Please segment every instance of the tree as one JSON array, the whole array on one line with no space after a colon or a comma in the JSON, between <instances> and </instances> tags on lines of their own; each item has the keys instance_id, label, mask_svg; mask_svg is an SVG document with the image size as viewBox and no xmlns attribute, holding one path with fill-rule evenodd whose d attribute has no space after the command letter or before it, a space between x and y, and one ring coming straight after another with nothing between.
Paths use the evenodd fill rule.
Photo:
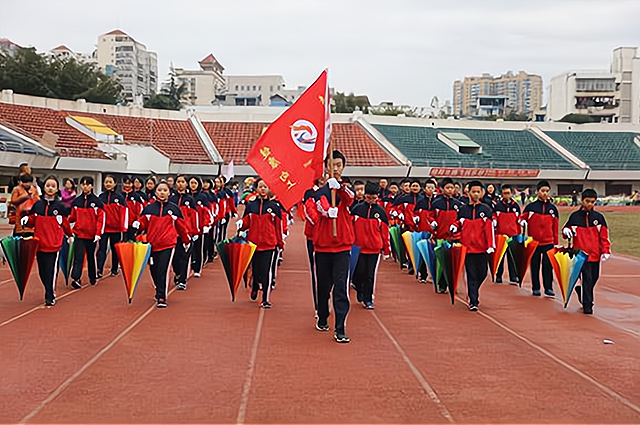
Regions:
<instances>
[{"instance_id":1,"label":"tree","mask_svg":"<svg viewBox=\"0 0 640 425\"><path fill-rule=\"evenodd\" d=\"M370 112L374 115L396 116L404 114L407 117L422 118L427 117L425 113L424 108L413 107L409 108L402 108L392 105L377 107Z\"/></svg>"},{"instance_id":2,"label":"tree","mask_svg":"<svg viewBox=\"0 0 640 425\"><path fill-rule=\"evenodd\" d=\"M93 64L79 62L72 58L68 59L48 58L38 54L34 48L20 48L14 57L0 55L0 89L12 89L15 93L29 95L70 100L84 99L88 102L114 104L122 100L122 87L116 80L109 77L95 68Z\"/></svg>"},{"instance_id":3,"label":"tree","mask_svg":"<svg viewBox=\"0 0 640 425\"><path fill-rule=\"evenodd\" d=\"M600 122L600 118L587 115L583 114L575 114L571 113L564 116L559 122L564 122L577 124L592 123L596 123Z\"/></svg>"},{"instance_id":4,"label":"tree","mask_svg":"<svg viewBox=\"0 0 640 425\"><path fill-rule=\"evenodd\" d=\"M528 115L526 114L520 114L513 111L512 111L504 117L505 122L506 121L529 121L530 119Z\"/></svg>"},{"instance_id":5,"label":"tree","mask_svg":"<svg viewBox=\"0 0 640 425\"><path fill-rule=\"evenodd\" d=\"M183 106L181 102L186 90L186 85L183 83L178 86L176 83L176 74L172 67L169 74L169 81L164 83L160 93L156 94L153 94L144 100L143 106L146 108L157 109L180 110Z\"/></svg>"},{"instance_id":6,"label":"tree","mask_svg":"<svg viewBox=\"0 0 640 425\"><path fill-rule=\"evenodd\" d=\"M366 114L369 113L370 103L368 97L363 95L361 96L356 96L352 93L346 95L343 93L338 92L332 96L332 113L351 113L357 110L359 110Z\"/></svg>"}]
</instances>

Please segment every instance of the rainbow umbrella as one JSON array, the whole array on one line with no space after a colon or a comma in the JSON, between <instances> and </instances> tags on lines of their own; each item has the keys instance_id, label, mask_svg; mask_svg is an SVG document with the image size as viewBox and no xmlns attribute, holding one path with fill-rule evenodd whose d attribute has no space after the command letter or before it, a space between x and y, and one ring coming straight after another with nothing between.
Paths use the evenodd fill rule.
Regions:
<instances>
[{"instance_id":1,"label":"rainbow umbrella","mask_svg":"<svg viewBox=\"0 0 640 425\"><path fill-rule=\"evenodd\" d=\"M519 280L519 286L521 287L530 264L531 259L535 251L538 246L538 242L534 240L530 237L526 237L522 234L518 234L508 239L507 244L508 246L509 258L513 265Z\"/></svg>"},{"instance_id":2,"label":"rainbow umbrella","mask_svg":"<svg viewBox=\"0 0 640 425\"><path fill-rule=\"evenodd\" d=\"M23 300L24 293L26 288L36 255L39 243L38 239L33 237L26 238L18 237L6 237L0 242L3 251L19 291L20 295L20 300Z\"/></svg>"},{"instance_id":3,"label":"rainbow umbrella","mask_svg":"<svg viewBox=\"0 0 640 425\"><path fill-rule=\"evenodd\" d=\"M436 278L436 260L434 250L434 244L431 240L423 239L417 242L417 247L419 252L422 259L426 264L429 272L434 282Z\"/></svg>"},{"instance_id":4,"label":"rainbow umbrella","mask_svg":"<svg viewBox=\"0 0 640 425\"><path fill-rule=\"evenodd\" d=\"M508 247L507 243L508 239L508 236L501 234L495 236L496 249L494 253L490 254L490 259L489 264L492 277L494 282L497 271L498 267L503 260L506 253Z\"/></svg>"},{"instance_id":5,"label":"rainbow umbrella","mask_svg":"<svg viewBox=\"0 0 640 425\"><path fill-rule=\"evenodd\" d=\"M123 242L115 244L115 249L119 258L128 298L129 303L131 303L136 288L141 278L151 255L151 245L147 243L135 242Z\"/></svg>"},{"instance_id":6,"label":"rainbow umbrella","mask_svg":"<svg viewBox=\"0 0 640 425\"><path fill-rule=\"evenodd\" d=\"M467 248L459 243L453 244L445 241L436 247L434 250L436 258L440 266L451 297L452 304L454 304L456 294L459 281L463 271Z\"/></svg>"},{"instance_id":7,"label":"rainbow umbrella","mask_svg":"<svg viewBox=\"0 0 640 425\"><path fill-rule=\"evenodd\" d=\"M70 245L68 240L65 236L59 255L58 262L59 267L62 272L65 279L65 285L69 285L68 284L69 277L72 269L73 261L73 254L74 250L75 238Z\"/></svg>"},{"instance_id":8,"label":"rainbow umbrella","mask_svg":"<svg viewBox=\"0 0 640 425\"><path fill-rule=\"evenodd\" d=\"M235 295L242 279L251 261L253 255L256 249L256 245L239 237L225 240L216 245L227 277L232 297L232 301L235 301Z\"/></svg>"},{"instance_id":9,"label":"rainbow umbrella","mask_svg":"<svg viewBox=\"0 0 640 425\"><path fill-rule=\"evenodd\" d=\"M357 245L353 245L351 250L350 257L350 265L349 272L350 280L352 280L357 264L361 249Z\"/></svg>"},{"instance_id":10,"label":"rainbow umbrella","mask_svg":"<svg viewBox=\"0 0 640 425\"><path fill-rule=\"evenodd\" d=\"M405 248L413 267L414 272L416 273L418 272L417 263L416 259L419 258L419 253L414 248L413 240L412 236L412 232L407 231L402 234L402 239L404 243Z\"/></svg>"},{"instance_id":11,"label":"rainbow umbrella","mask_svg":"<svg viewBox=\"0 0 640 425\"><path fill-rule=\"evenodd\" d=\"M548 251L547 255L550 261L560 287L564 303L564 309L568 305L571 295L577 283L581 271L584 264L588 260L588 255L581 250L576 250L569 248L554 249Z\"/></svg>"},{"instance_id":12,"label":"rainbow umbrella","mask_svg":"<svg viewBox=\"0 0 640 425\"><path fill-rule=\"evenodd\" d=\"M397 225L393 225L395 226L390 227L389 231L391 239L392 245L396 254L396 258L401 268L402 268L402 264L404 257L405 259L405 254L404 245L402 241L402 237L400 233L400 227Z\"/></svg>"}]
</instances>

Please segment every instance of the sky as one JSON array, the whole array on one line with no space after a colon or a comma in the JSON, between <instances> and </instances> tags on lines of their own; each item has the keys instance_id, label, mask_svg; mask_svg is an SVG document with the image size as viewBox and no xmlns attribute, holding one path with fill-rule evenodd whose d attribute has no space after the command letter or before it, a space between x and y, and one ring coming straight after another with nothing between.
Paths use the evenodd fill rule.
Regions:
<instances>
[{"instance_id":1,"label":"sky","mask_svg":"<svg viewBox=\"0 0 640 425\"><path fill-rule=\"evenodd\" d=\"M368 95L373 104L390 101L398 105L428 106L435 95L442 101L452 99L453 82L466 76L523 71L543 76L545 92L551 78L568 70L609 68L613 49L622 46L640 46L640 1L636 0L345 0L136 0L1 0L0 38L8 38L17 44L47 51L62 43L77 52L93 52L99 35L119 28L158 54L160 76L165 75L171 66L197 70L199 61L211 52L224 67L227 75L275 74L284 76L288 88L311 84L324 68L330 69L330 85L340 92Z\"/></svg>"}]
</instances>

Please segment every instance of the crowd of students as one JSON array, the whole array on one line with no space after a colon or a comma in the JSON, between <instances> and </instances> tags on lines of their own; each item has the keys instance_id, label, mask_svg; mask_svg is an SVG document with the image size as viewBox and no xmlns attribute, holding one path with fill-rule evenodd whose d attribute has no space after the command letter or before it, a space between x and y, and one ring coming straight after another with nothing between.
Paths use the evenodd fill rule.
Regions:
<instances>
[{"instance_id":1,"label":"crowd of students","mask_svg":"<svg viewBox=\"0 0 640 425\"><path fill-rule=\"evenodd\" d=\"M397 224L401 231L428 231L433 239L460 242L467 248L465 264L470 311L478 311L480 287L487 275L489 255L495 251L495 233L512 236L526 231L539 245L531 262L532 294L541 297L540 268L545 296L554 297L551 265L546 253L558 244L558 210L549 198L550 183L541 180L537 186L537 199L522 210L513 197L513 187L503 184L498 194L494 186L473 180L462 186L447 177L438 182L432 178L423 183L416 179L404 179L399 185L383 179L378 183L347 180L341 176L347 160L339 150L326 158L326 174L307 191L298 207L303 211L317 330L328 331L329 301L333 302L335 340L347 344L346 319L350 308L349 280L356 292L358 301L367 309L373 309L375 280L380 257L389 258L391 251L389 228ZM200 177L180 175L158 182L155 176L145 179L126 177L119 181L111 175L105 176L100 196L94 195L93 178L86 176L80 179L80 193L72 196L69 181L61 191L55 177L44 178L41 199L30 172L21 174L11 199L16 208L15 234L23 237L36 236L40 241L37 257L40 276L45 288L45 305L55 305L54 291L58 258L65 236L74 244L71 288L80 289L83 263L86 257L89 284L94 285L103 275L109 246L111 250L111 276L117 276L119 263L115 244L121 241L134 241L142 236L152 247L150 270L156 289L157 307L166 307L169 276L172 267L176 289L185 290L190 271L199 278L204 264L215 260L215 244L226 238L229 219L237 217L236 202L223 177L203 181ZM271 308L270 293L275 286L275 273L293 217L269 190L266 181L252 180L251 190L243 196L244 214L236 223L238 233L257 246L252 262L252 300L262 291L261 307ZM605 217L593 209L598 195L591 188L582 192L582 207L570 216L562 231L563 237L572 239L574 248L584 250L590 256L582 271L582 287L578 294L586 314L593 312L593 288L599 277L599 263L610 257L610 245ZM349 276L351 250L356 245L360 251L353 275ZM432 282L440 293L447 293L447 287L441 278ZM423 266L417 273L421 282L428 282L427 268ZM395 253L397 260L413 274L409 261ZM509 282L519 284L509 261ZM504 260L497 271L496 282L502 283Z\"/></svg>"}]
</instances>

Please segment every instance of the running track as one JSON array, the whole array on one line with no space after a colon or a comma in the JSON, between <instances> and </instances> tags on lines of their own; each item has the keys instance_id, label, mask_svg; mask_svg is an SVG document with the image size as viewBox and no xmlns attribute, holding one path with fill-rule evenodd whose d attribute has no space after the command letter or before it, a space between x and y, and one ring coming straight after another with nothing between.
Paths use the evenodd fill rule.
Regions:
<instances>
[{"instance_id":1,"label":"running track","mask_svg":"<svg viewBox=\"0 0 640 425\"><path fill-rule=\"evenodd\" d=\"M201 279L190 279L188 291L170 293L168 310L154 308L149 274L145 275L132 304L128 306L121 277L102 279L97 286L69 292L60 277L58 288L59 303L53 308L42 308L43 289L34 271L22 303L6 266L0 269L0 423L423 423L640 423L640 261L616 256L606 263L597 287L595 316L583 316L575 299L565 312L557 301L530 297L529 283L522 288L485 282L481 290L481 312L472 314L460 300L451 306L448 295L435 295L431 285L419 284L390 261L380 264L375 311L366 311L353 301L347 328L352 344L336 345L331 334L315 331L303 236L299 222L294 226L279 273L271 311L260 310L244 291L233 304L219 261L206 268ZM464 284L460 284L459 300L466 299ZM604 338L615 342L605 346Z\"/></svg>"}]
</instances>

